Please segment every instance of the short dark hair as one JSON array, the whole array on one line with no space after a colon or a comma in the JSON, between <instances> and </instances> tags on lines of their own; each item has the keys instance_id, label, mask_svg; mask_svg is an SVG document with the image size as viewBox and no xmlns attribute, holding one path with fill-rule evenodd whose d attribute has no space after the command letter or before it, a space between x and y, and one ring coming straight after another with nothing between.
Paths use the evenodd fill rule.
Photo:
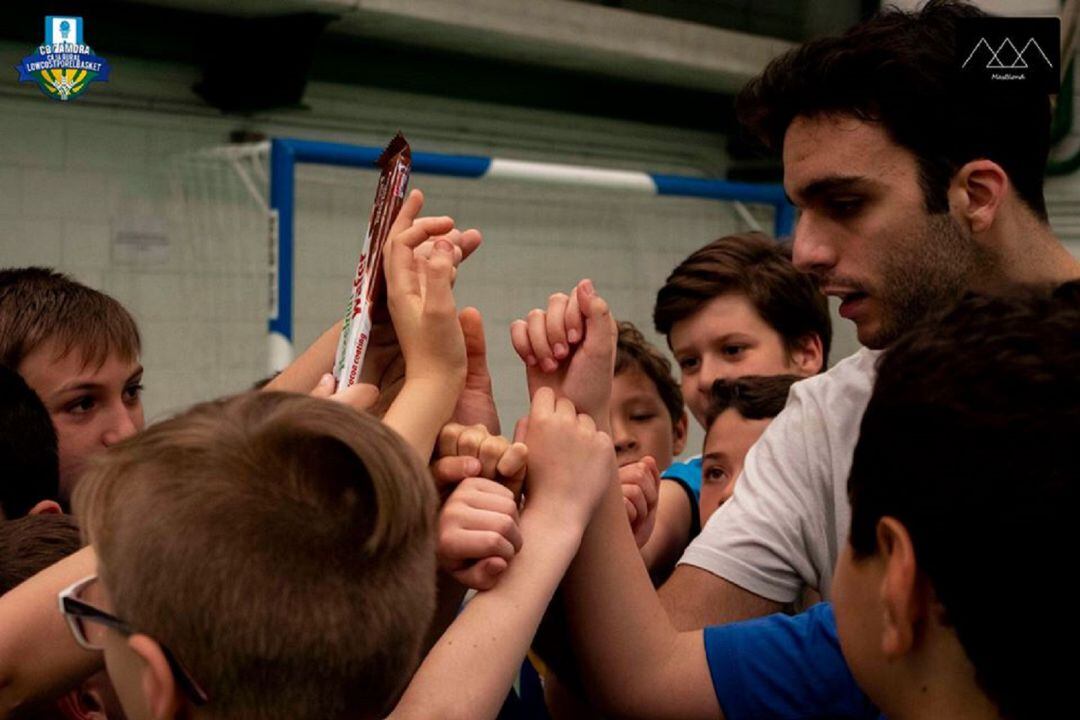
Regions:
<instances>
[{"instance_id":1,"label":"short dark hair","mask_svg":"<svg viewBox=\"0 0 1080 720\"><path fill-rule=\"evenodd\" d=\"M71 516L53 513L27 516L0 522L0 596L41 571L79 550L82 546L79 527Z\"/></svg>"},{"instance_id":2,"label":"short dark hair","mask_svg":"<svg viewBox=\"0 0 1080 720\"><path fill-rule=\"evenodd\" d=\"M863 418L848 483L852 512L850 543L857 558L875 554L877 522L885 515L899 520L910 534L920 572L925 574L976 671L977 680L1005 717L1050 717L1067 704L1073 670L1046 650L1060 619L1045 609L1046 596L1024 579L1052 577L1073 564L1080 446L1080 280L1053 293L1009 299L968 296L944 315L924 321L892 345L880 359L874 391ZM995 586L992 601L987 598L987 578L1000 577L1003 569L1015 576Z\"/></svg>"},{"instance_id":3,"label":"short dark hair","mask_svg":"<svg viewBox=\"0 0 1080 720\"><path fill-rule=\"evenodd\" d=\"M646 340L644 336L632 322L622 321L618 323L618 336L614 374L618 375L633 366L638 367L651 380L670 415L673 426L684 415L684 401L679 384L673 376L671 362L654 346Z\"/></svg>"},{"instance_id":4,"label":"short dark hair","mask_svg":"<svg viewBox=\"0 0 1080 720\"><path fill-rule=\"evenodd\" d=\"M964 19L986 16L978 7L951 0L930 0L919 12L906 12L889 6L840 36L812 40L773 60L761 75L743 88L735 103L741 124L772 148L780 148L788 126L796 117L838 113L880 123L895 142L916 155L927 212L942 213L948 210L946 191L951 178L962 165L975 159L990 159L1003 167L1018 195L1041 220L1047 219L1043 188L1043 175L1050 145L1050 100L1046 93L1025 89L991 92L963 81L957 54L957 27Z\"/></svg>"},{"instance_id":5,"label":"short dark hair","mask_svg":"<svg viewBox=\"0 0 1080 720\"><path fill-rule=\"evenodd\" d=\"M81 353L84 363L101 365L112 354L126 361L137 359L140 353L141 341L135 321L129 312L114 298L77 282L64 274L42 267L0 268L0 363L17 369L24 358L40 345L51 340L56 341L61 357L74 350Z\"/></svg>"},{"instance_id":6,"label":"short dark hair","mask_svg":"<svg viewBox=\"0 0 1080 720\"><path fill-rule=\"evenodd\" d=\"M25 515L41 500L58 500L59 490L58 445L56 432L47 410L38 396L14 370L0 364L0 478L0 510L5 518L16 518Z\"/></svg>"},{"instance_id":7,"label":"short dark hair","mask_svg":"<svg viewBox=\"0 0 1080 720\"><path fill-rule=\"evenodd\" d=\"M831 342L831 324L826 297L820 291L813 277L797 269L792 262L790 248L761 233L749 232L721 237L692 253L674 269L657 295L653 318L657 332L668 336L676 323L693 315L714 298L729 293L745 294L759 314L781 337L788 351L794 350L800 341L812 334L820 338L823 351L822 369L826 368Z\"/></svg>"},{"instance_id":8,"label":"short dark hair","mask_svg":"<svg viewBox=\"0 0 1080 720\"><path fill-rule=\"evenodd\" d=\"M776 417L784 408L792 384L805 378L795 375L776 375L772 376L744 376L732 379L720 379L715 381L711 388L711 400L706 412L706 428L710 427L719 415L729 409L734 409L744 418L754 420Z\"/></svg>"}]
</instances>

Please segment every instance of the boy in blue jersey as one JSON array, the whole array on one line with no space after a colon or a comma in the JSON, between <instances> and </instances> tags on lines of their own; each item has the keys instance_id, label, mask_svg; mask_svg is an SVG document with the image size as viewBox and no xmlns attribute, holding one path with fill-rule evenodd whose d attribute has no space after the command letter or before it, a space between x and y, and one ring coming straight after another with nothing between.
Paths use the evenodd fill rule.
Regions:
<instances>
[{"instance_id":1,"label":"boy in blue jersey","mask_svg":"<svg viewBox=\"0 0 1080 720\"><path fill-rule=\"evenodd\" d=\"M922 323L890 347L880 362L874 392L863 420L848 487L852 508L851 539L842 552L833 587L835 605L823 604L795 617L779 615L697 631L679 632L672 626L638 561L618 490L613 484L596 512L562 588L580 662L595 699L609 714L642 717L813 718L1050 717L1066 706L1071 664L1054 657L1054 646L1070 647L1073 635L1028 584L995 582L1004 567L1023 567L1031 577L1053 577L1072 560L1075 544L1069 522L1076 510L1077 438L1080 428L1080 281L1010 300L970 296L942 316Z\"/></svg>"}]
</instances>

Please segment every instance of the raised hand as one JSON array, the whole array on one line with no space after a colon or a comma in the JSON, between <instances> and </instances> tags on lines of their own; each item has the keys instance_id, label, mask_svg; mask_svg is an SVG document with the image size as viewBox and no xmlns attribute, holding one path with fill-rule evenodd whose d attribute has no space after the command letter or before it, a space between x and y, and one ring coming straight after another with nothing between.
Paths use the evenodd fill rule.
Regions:
<instances>
[{"instance_id":1,"label":"raised hand","mask_svg":"<svg viewBox=\"0 0 1080 720\"><path fill-rule=\"evenodd\" d=\"M606 302L596 292L591 281L586 279L580 282L569 296L559 293L550 296L547 310L533 309L524 320L514 321L511 326L511 340L515 350L527 366L527 379L531 398L541 386L553 389L558 396L568 398L579 411L589 414L602 430L609 426L608 408L610 401L617 335L615 321Z\"/></svg>"},{"instance_id":2,"label":"raised hand","mask_svg":"<svg viewBox=\"0 0 1080 720\"><path fill-rule=\"evenodd\" d=\"M433 224L418 221L389 241L384 264L387 283L387 301L391 317L405 361L406 380L426 378L453 386L455 399L464 383L466 362L464 337L457 316L451 282L453 268L454 246L445 239L436 239L430 258L414 254L415 247L430 238Z\"/></svg>"},{"instance_id":3,"label":"raised hand","mask_svg":"<svg viewBox=\"0 0 1080 720\"><path fill-rule=\"evenodd\" d=\"M423 194L418 190L412 190L406 199L387 237L390 243L407 231L414 228L425 235L414 244L414 254L416 258L431 258L437 241L444 240L450 243L453 249L453 266L451 282L455 279L457 265L472 254L482 243L482 235L474 228L463 231L454 228L454 221L448 217L438 217L418 218L424 203ZM361 381L378 385L382 395L391 401L393 392L397 389L404 374L404 365L396 331L391 319L386 303L376 302L373 312L373 328L361 376Z\"/></svg>"},{"instance_id":4,"label":"raised hand","mask_svg":"<svg viewBox=\"0 0 1080 720\"><path fill-rule=\"evenodd\" d=\"M584 526L609 485L615 480L617 471L614 449L610 436L597 430L596 424L588 414L578 412L570 400L556 395L550 387L540 387L534 395L525 433L525 442L529 451L529 467L526 479L526 513L532 508L542 507L567 518L575 518Z\"/></svg>"}]
</instances>

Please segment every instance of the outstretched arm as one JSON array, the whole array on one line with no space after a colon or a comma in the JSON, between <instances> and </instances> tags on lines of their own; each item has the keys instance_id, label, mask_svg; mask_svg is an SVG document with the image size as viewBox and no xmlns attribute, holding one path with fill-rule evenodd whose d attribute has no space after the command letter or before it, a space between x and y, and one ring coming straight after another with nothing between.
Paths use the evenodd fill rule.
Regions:
<instances>
[{"instance_id":1,"label":"outstretched arm","mask_svg":"<svg viewBox=\"0 0 1080 720\"><path fill-rule=\"evenodd\" d=\"M722 718L710 677L701 631L679 632L673 626L659 602L628 525L621 491L613 485L607 492L585 534L578 554L562 585L562 594L584 683L601 709L613 715L648 718Z\"/></svg>"},{"instance_id":2,"label":"outstretched arm","mask_svg":"<svg viewBox=\"0 0 1080 720\"><path fill-rule=\"evenodd\" d=\"M92 549L87 547L34 576L0 597L0 718L12 717L29 705L60 695L103 667L102 653L85 650L77 645L58 607L57 595L63 589L81 579L96 572L96 559Z\"/></svg>"},{"instance_id":3,"label":"outstretched arm","mask_svg":"<svg viewBox=\"0 0 1080 720\"><path fill-rule=\"evenodd\" d=\"M530 453L527 502L519 520L524 543L493 589L477 594L430 652L410 684L392 718L495 718L553 593L577 549L587 521L602 491L614 481L614 451L609 437L597 431L590 417L578 413L567 399L556 400L553 392L545 387L534 395L525 441Z\"/></svg>"}]
</instances>

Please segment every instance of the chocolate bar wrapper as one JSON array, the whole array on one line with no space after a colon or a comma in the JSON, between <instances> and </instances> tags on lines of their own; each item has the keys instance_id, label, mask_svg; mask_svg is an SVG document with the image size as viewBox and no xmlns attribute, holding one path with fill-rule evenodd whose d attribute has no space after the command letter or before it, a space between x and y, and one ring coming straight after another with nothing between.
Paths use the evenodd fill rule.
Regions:
<instances>
[{"instance_id":1,"label":"chocolate bar wrapper","mask_svg":"<svg viewBox=\"0 0 1080 720\"><path fill-rule=\"evenodd\" d=\"M355 384L359 380L371 334L373 308L380 295L383 282L382 252L391 227L403 203L411 168L411 150L403 135L399 132L389 144L377 162L381 170L375 198L355 274L334 363L334 375L339 389Z\"/></svg>"}]
</instances>

